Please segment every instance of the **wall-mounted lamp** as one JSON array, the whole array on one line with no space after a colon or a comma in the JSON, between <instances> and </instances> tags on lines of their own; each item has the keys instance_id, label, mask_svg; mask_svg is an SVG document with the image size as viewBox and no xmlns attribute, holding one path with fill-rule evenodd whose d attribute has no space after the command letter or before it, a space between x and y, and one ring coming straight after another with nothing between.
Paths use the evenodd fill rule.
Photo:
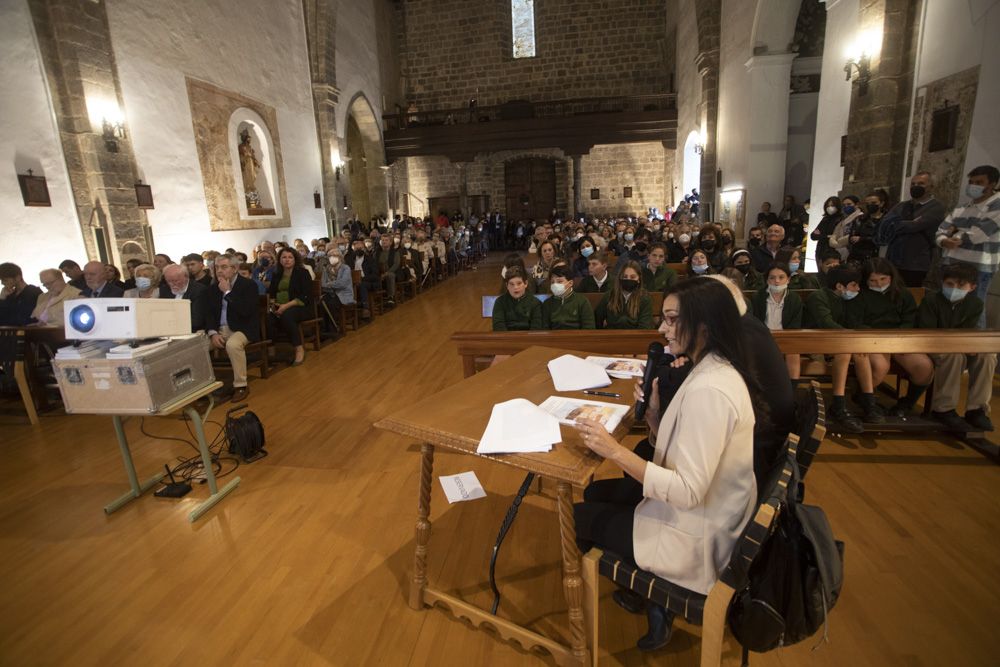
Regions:
<instances>
[{"instance_id":1,"label":"wall-mounted lamp","mask_svg":"<svg viewBox=\"0 0 1000 667\"><path fill-rule=\"evenodd\" d=\"M847 60L844 67L845 75L845 80L850 81L854 70L857 70L857 78L859 95L866 95L871 77L871 59L881 51L882 33L880 29L871 29L858 35L854 42L847 47Z\"/></svg>"},{"instance_id":2,"label":"wall-mounted lamp","mask_svg":"<svg viewBox=\"0 0 1000 667\"><path fill-rule=\"evenodd\" d=\"M88 96L87 101L88 114L93 127L100 127L107 151L115 153L119 152L119 140L126 138L126 131L123 114L116 101L103 96Z\"/></svg>"},{"instance_id":3,"label":"wall-mounted lamp","mask_svg":"<svg viewBox=\"0 0 1000 667\"><path fill-rule=\"evenodd\" d=\"M698 137L696 142L694 146L694 151L696 154L701 155L704 153L705 145L705 141L704 134L700 131L698 131Z\"/></svg>"}]
</instances>

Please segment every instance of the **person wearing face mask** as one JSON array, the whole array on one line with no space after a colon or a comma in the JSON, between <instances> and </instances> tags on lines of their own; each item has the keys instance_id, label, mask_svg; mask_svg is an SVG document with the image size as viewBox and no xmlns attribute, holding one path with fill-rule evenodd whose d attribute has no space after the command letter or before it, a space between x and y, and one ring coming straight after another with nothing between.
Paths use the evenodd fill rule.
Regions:
<instances>
[{"instance_id":1,"label":"person wearing face mask","mask_svg":"<svg viewBox=\"0 0 1000 667\"><path fill-rule=\"evenodd\" d=\"M935 369L933 397L931 401L931 416L951 429L963 432L969 428L986 432L995 430L989 416L992 394L992 383L997 363L997 354L970 354L930 354ZM950 264L941 268L942 286L939 292L929 292L921 302L917 316L917 326L922 329L976 329L985 305L975 294L979 272L970 264ZM969 379L964 420L955 410L959 402L963 370L968 370Z\"/></svg>"},{"instance_id":2,"label":"person wearing face mask","mask_svg":"<svg viewBox=\"0 0 1000 667\"><path fill-rule=\"evenodd\" d=\"M252 273L253 279L268 288L274 273L276 264L272 250L262 249L258 252L256 261Z\"/></svg>"},{"instance_id":3,"label":"person wearing face mask","mask_svg":"<svg viewBox=\"0 0 1000 667\"><path fill-rule=\"evenodd\" d=\"M679 263L685 261L691 250L692 237L689 230L686 225L678 225L675 231L675 238L667 242L667 261L671 263Z\"/></svg>"},{"instance_id":4,"label":"person wearing face mask","mask_svg":"<svg viewBox=\"0 0 1000 667\"><path fill-rule=\"evenodd\" d=\"M810 238L817 242L816 249L816 257L821 256L830 249L830 237L833 233L840 223L844 216L841 209L842 206L840 198L836 196L830 196L824 203L823 216L820 221L810 234Z\"/></svg>"},{"instance_id":5,"label":"person wearing face mask","mask_svg":"<svg viewBox=\"0 0 1000 667\"><path fill-rule=\"evenodd\" d=\"M596 251L596 245L590 237L583 235L577 243L577 250L575 258L572 261L572 267L574 282L577 286L586 277L589 275L589 259Z\"/></svg>"},{"instance_id":6,"label":"person wearing face mask","mask_svg":"<svg viewBox=\"0 0 1000 667\"><path fill-rule=\"evenodd\" d=\"M385 288L386 300L386 306L395 306L396 284L397 273L400 266L400 258L398 249L392 246L390 237L383 236L375 253L376 260L382 281L380 286Z\"/></svg>"},{"instance_id":7,"label":"person wearing face mask","mask_svg":"<svg viewBox=\"0 0 1000 667\"><path fill-rule=\"evenodd\" d=\"M802 272L801 251L797 248L782 248L776 257L775 262L787 265L790 271L789 290L814 290L820 288L819 280L814 276Z\"/></svg>"},{"instance_id":8,"label":"person wearing face mask","mask_svg":"<svg viewBox=\"0 0 1000 667\"><path fill-rule=\"evenodd\" d=\"M338 250L333 250L320 265L321 269L320 277L324 302L336 321L340 321L343 306L356 304L351 270Z\"/></svg>"},{"instance_id":9,"label":"person wearing face mask","mask_svg":"<svg viewBox=\"0 0 1000 667\"><path fill-rule=\"evenodd\" d=\"M934 182L932 174L922 170L912 177L910 183L910 199L899 203L883 217L876 235L876 242L881 246L886 246L885 257L896 266L905 284L910 287L921 287L930 269L936 247L933 234L944 220L946 212L942 203L933 196Z\"/></svg>"},{"instance_id":10,"label":"person wearing face mask","mask_svg":"<svg viewBox=\"0 0 1000 667\"><path fill-rule=\"evenodd\" d=\"M362 307L361 317L367 319L371 317L371 313L368 296L370 291L379 291L381 287L381 282L378 265L374 256L367 251L367 244L359 240L354 240L352 250L343 258L350 271L361 271L361 280L358 286L358 294Z\"/></svg>"},{"instance_id":11,"label":"person wearing face mask","mask_svg":"<svg viewBox=\"0 0 1000 667\"><path fill-rule=\"evenodd\" d=\"M572 276L571 270L564 264L558 264L552 268L549 274L551 297L542 304L542 318L543 328L555 330L564 329L595 329L595 324L593 309L586 297L576 293L573 289Z\"/></svg>"},{"instance_id":12,"label":"person wearing face mask","mask_svg":"<svg viewBox=\"0 0 1000 667\"><path fill-rule=\"evenodd\" d=\"M764 287L765 283L764 276L753 267L750 252L745 249L738 249L733 254L730 260L730 265L742 274L743 278L743 287L747 290L756 290Z\"/></svg>"},{"instance_id":13,"label":"person wearing face mask","mask_svg":"<svg viewBox=\"0 0 1000 667\"><path fill-rule=\"evenodd\" d=\"M700 249L696 249L692 251L688 260L689 266L689 274L695 276L708 275L718 273L713 270L708 261L708 257L704 251Z\"/></svg>"},{"instance_id":14,"label":"person wearing face mask","mask_svg":"<svg viewBox=\"0 0 1000 667\"><path fill-rule=\"evenodd\" d=\"M911 293L903 284L895 268L885 258L873 258L865 265L862 297L864 315L862 323L863 328L882 329L910 329L914 327L917 310L917 305ZM933 378L933 364L927 354L917 353L892 354L891 359L904 369L909 377L909 388L907 394L899 400L891 410L893 415L903 417L908 415ZM890 354L868 354L872 371L872 387L878 387L888 372L890 365ZM861 395L858 401L868 414L874 410L876 417L881 410L874 400L874 395Z\"/></svg>"},{"instance_id":15,"label":"person wearing face mask","mask_svg":"<svg viewBox=\"0 0 1000 667\"><path fill-rule=\"evenodd\" d=\"M864 210L859 198L854 195L848 195L842 198L842 209L843 217L829 237L829 244L831 248L836 248L844 260L848 258L855 222L864 216Z\"/></svg>"},{"instance_id":16,"label":"person wearing face mask","mask_svg":"<svg viewBox=\"0 0 1000 667\"><path fill-rule=\"evenodd\" d=\"M714 272L717 273L725 266L728 257L718 240L718 233L714 225L710 224L705 224L699 231L697 246L704 251Z\"/></svg>"},{"instance_id":17,"label":"person wearing face mask","mask_svg":"<svg viewBox=\"0 0 1000 667\"><path fill-rule=\"evenodd\" d=\"M943 249L941 264L968 263L976 267L978 274L976 295L986 304L989 286L1000 262L1000 197L997 193L1000 170L991 165L983 165L975 168L969 172L965 193L972 201L953 210L937 230L935 236L937 245ZM986 328L985 310L979 321L979 328Z\"/></svg>"},{"instance_id":18,"label":"person wearing face mask","mask_svg":"<svg viewBox=\"0 0 1000 667\"><path fill-rule=\"evenodd\" d=\"M804 321L806 328L825 329L852 329L860 327L863 320L863 303L858 297L861 291L861 275L859 271L846 267L830 268L825 277L826 287L815 291L806 299ZM833 398L827 415L840 431L857 434L865 432L863 424L849 409L846 402L846 386L851 362L853 357L858 382L862 393L872 393L871 367L867 355L853 355L847 353L833 355L831 381Z\"/></svg>"},{"instance_id":19,"label":"person wearing face mask","mask_svg":"<svg viewBox=\"0 0 1000 667\"><path fill-rule=\"evenodd\" d=\"M505 268L504 276L504 291L495 301L492 317L492 331L516 331L539 330L543 329L542 310L542 303L527 291L530 281L522 266L513 265Z\"/></svg>"},{"instance_id":20,"label":"person wearing face mask","mask_svg":"<svg viewBox=\"0 0 1000 667\"><path fill-rule=\"evenodd\" d=\"M124 298L158 298L160 294L162 275L160 271L153 265L149 264L140 264L134 271L136 287L128 290L124 293Z\"/></svg>"},{"instance_id":21,"label":"person wearing face mask","mask_svg":"<svg viewBox=\"0 0 1000 667\"><path fill-rule=\"evenodd\" d=\"M800 297L794 292L788 290L791 272L787 265L782 263L774 263L768 270L766 277L766 285L757 291L751 299L751 309L755 317L762 322L772 331L802 328L803 305ZM789 377L794 381L800 377L801 358L799 354L789 354L785 356Z\"/></svg>"},{"instance_id":22,"label":"person wearing face mask","mask_svg":"<svg viewBox=\"0 0 1000 667\"><path fill-rule=\"evenodd\" d=\"M641 282L641 266L636 262L627 260L613 283L610 292L605 293L594 312L596 327L604 329L653 329L651 299Z\"/></svg>"}]
</instances>

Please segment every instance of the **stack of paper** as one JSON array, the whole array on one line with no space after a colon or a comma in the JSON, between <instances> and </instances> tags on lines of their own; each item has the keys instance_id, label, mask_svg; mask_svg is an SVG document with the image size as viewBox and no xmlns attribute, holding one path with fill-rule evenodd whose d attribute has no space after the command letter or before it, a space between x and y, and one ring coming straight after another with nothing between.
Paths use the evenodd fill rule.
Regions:
<instances>
[{"instance_id":1,"label":"stack of paper","mask_svg":"<svg viewBox=\"0 0 1000 667\"><path fill-rule=\"evenodd\" d=\"M601 423L609 433L614 431L628 412L630 406L597 401L551 396L538 407L545 411L564 424L575 425L577 419L586 419L595 420Z\"/></svg>"},{"instance_id":2,"label":"stack of paper","mask_svg":"<svg viewBox=\"0 0 1000 667\"><path fill-rule=\"evenodd\" d=\"M71 360L94 358L103 358L109 349L116 344L112 341L102 341L91 341L85 342L78 346L67 346L58 349L56 353L56 359L62 360L73 359Z\"/></svg>"},{"instance_id":3,"label":"stack of paper","mask_svg":"<svg viewBox=\"0 0 1000 667\"><path fill-rule=\"evenodd\" d=\"M567 354L552 360L547 363L556 391L576 391L601 387L605 387L611 384L611 380L603 367L572 355Z\"/></svg>"},{"instance_id":4,"label":"stack of paper","mask_svg":"<svg viewBox=\"0 0 1000 667\"><path fill-rule=\"evenodd\" d=\"M134 359L164 348L169 344L169 340L157 340L150 342L142 343L134 347L130 344L125 344L119 345L110 349L107 354L107 359Z\"/></svg>"},{"instance_id":5,"label":"stack of paper","mask_svg":"<svg viewBox=\"0 0 1000 667\"><path fill-rule=\"evenodd\" d=\"M549 452L552 445L561 441L559 420L525 399L515 399L494 405L490 419L476 452L486 454L511 453Z\"/></svg>"}]
</instances>

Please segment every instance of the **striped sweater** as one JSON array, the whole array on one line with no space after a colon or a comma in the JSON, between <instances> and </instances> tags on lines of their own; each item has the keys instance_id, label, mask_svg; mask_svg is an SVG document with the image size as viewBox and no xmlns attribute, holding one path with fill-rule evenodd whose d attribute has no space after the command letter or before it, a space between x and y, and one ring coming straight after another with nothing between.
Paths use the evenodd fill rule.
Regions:
<instances>
[{"instance_id":1,"label":"striped sweater","mask_svg":"<svg viewBox=\"0 0 1000 667\"><path fill-rule=\"evenodd\" d=\"M981 272L988 273L995 272L1000 261L1000 192L995 194L979 204L971 203L958 207L945 219L936 232L936 243L940 246L943 239L949 236L959 236L962 240L962 244L955 248L943 248L942 263L965 263L973 265Z\"/></svg>"}]
</instances>

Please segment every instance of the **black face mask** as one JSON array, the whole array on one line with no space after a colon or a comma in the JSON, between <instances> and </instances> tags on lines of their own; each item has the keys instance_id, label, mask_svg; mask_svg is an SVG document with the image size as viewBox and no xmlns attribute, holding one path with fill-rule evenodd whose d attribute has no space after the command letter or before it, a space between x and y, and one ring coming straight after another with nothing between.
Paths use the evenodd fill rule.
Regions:
<instances>
[{"instance_id":1,"label":"black face mask","mask_svg":"<svg viewBox=\"0 0 1000 667\"><path fill-rule=\"evenodd\" d=\"M632 292L639 288L639 281L630 279L621 279L621 285L624 291L628 292Z\"/></svg>"},{"instance_id":2,"label":"black face mask","mask_svg":"<svg viewBox=\"0 0 1000 667\"><path fill-rule=\"evenodd\" d=\"M634 247L636 251L640 254L645 254L647 251L647 244L644 242L637 242Z\"/></svg>"},{"instance_id":3,"label":"black face mask","mask_svg":"<svg viewBox=\"0 0 1000 667\"><path fill-rule=\"evenodd\" d=\"M744 275L748 274L750 268L750 264L742 264L740 265L734 265L734 269L735 268Z\"/></svg>"},{"instance_id":4,"label":"black face mask","mask_svg":"<svg viewBox=\"0 0 1000 667\"><path fill-rule=\"evenodd\" d=\"M910 192L911 198L915 199L919 199L923 197L926 193L926 187L919 185L911 185Z\"/></svg>"},{"instance_id":5,"label":"black face mask","mask_svg":"<svg viewBox=\"0 0 1000 667\"><path fill-rule=\"evenodd\" d=\"M702 247L706 250L710 252L714 250L716 246L716 241L712 240L702 242Z\"/></svg>"},{"instance_id":6,"label":"black face mask","mask_svg":"<svg viewBox=\"0 0 1000 667\"><path fill-rule=\"evenodd\" d=\"M880 206L877 204L866 204L866 210L869 215L874 215L880 210Z\"/></svg>"},{"instance_id":7,"label":"black face mask","mask_svg":"<svg viewBox=\"0 0 1000 667\"><path fill-rule=\"evenodd\" d=\"M761 239L757 238L753 238L749 239L748 244L751 247L759 247L761 243Z\"/></svg>"}]
</instances>

